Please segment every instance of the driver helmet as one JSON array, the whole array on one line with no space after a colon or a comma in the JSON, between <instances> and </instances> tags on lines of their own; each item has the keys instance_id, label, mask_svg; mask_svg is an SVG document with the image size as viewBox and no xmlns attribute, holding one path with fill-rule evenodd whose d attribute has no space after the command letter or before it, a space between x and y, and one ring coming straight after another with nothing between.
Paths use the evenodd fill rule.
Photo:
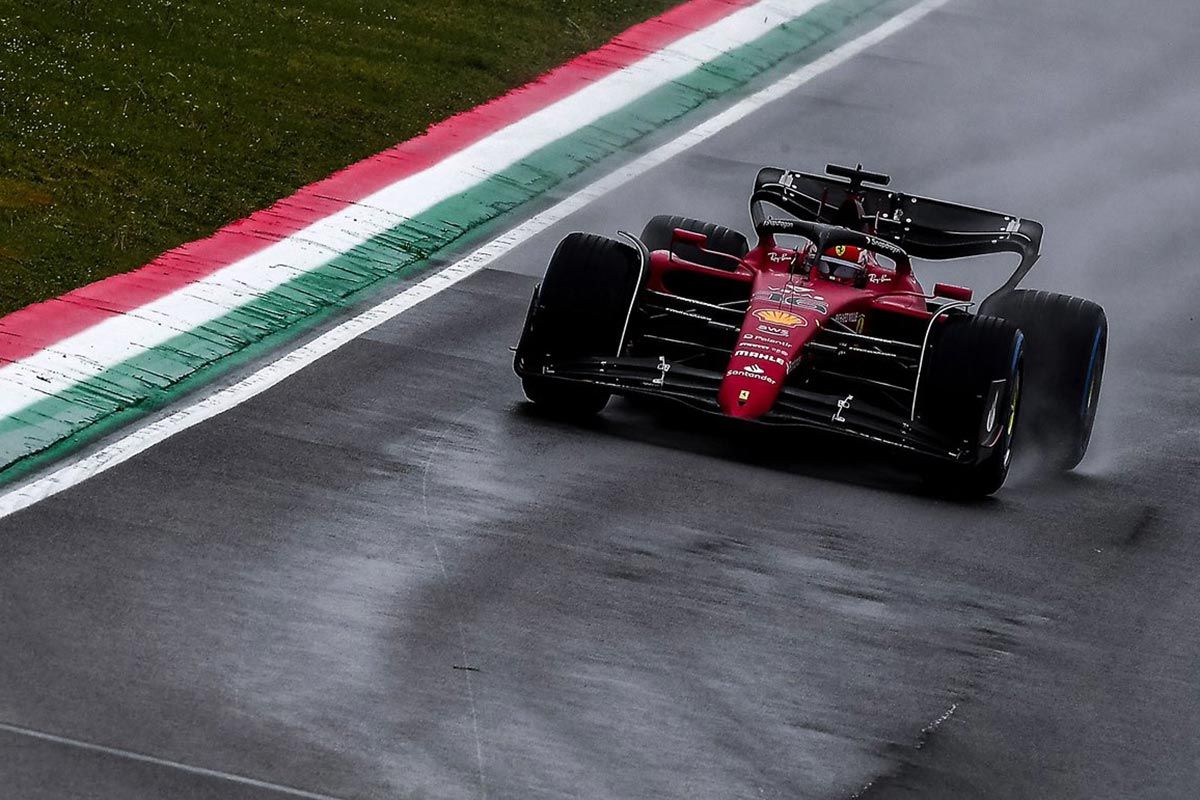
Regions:
<instances>
[{"instance_id":1,"label":"driver helmet","mask_svg":"<svg viewBox=\"0 0 1200 800\"><path fill-rule=\"evenodd\" d=\"M875 264L872 254L863 248L851 245L838 245L826 248L822 256L818 267L819 273L830 279L837 281L852 281L857 282L865 279L867 274Z\"/></svg>"}]
</instances>

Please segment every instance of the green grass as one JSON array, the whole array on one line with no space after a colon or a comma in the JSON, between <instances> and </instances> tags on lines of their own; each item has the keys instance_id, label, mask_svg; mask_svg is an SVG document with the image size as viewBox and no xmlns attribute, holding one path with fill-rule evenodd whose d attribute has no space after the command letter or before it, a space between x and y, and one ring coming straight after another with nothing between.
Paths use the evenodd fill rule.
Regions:
<instances>
[{"instance_id":1,"label":"green grass","mask_svg":"<svg viewBox=\"0 0 1200 800\"><path fill-rule=\"evenodd\" d=\"M418 134L430 124L496 96L577 54L599 45L633 23L673 6L677 0L310 0L290 3L271 0L19 0L0 5L0 314L140 265L171 247L206 234L352 162Z\"/></svg>"}]
</instances>

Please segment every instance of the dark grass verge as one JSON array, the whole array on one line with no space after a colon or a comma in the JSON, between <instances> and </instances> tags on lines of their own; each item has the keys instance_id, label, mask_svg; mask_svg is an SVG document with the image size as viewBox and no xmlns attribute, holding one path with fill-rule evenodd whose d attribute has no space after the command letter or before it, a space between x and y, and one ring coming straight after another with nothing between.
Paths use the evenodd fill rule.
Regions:
<instances>
[{"instance_id":1,"label":"dark grass verge","mask_svg":"<svg viewBox=\"0 0 1200 800\"><path fill-rule=\"evenodd\" d=\"M403 3L392 0L187 0L55 0L0 6L0 314L139 266L169 248L204 235L346 165L416 135L435 122L495 97L580 53L600 45L625 28L677 4L678 0L455 0Z\"/></svg>"}]
</instances>

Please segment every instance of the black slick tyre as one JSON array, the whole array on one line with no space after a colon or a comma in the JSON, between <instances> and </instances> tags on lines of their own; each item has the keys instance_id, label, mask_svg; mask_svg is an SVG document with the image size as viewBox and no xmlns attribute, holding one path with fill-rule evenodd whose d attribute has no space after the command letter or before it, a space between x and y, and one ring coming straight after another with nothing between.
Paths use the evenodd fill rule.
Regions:
<instances>
[{"instance_id":1,"label":"black slick tyre","mask_svg":"<svg viewBox=\"0 0 1200 800\"><path fill-rule=\"evenodd\" d=\"M938 466L932 475L942 493L952 496L969 498L989 496L1002 486L1008 474L1023 395L1024 349L1023 336L1015 325L995 317L959 314L934 323L918 391L917 420L942 432L950 440L958 443L969 456L955 463Z\"/></svg>"},{"instance_id":2,"label":"black slick tyre","mask_svg":"<svg viewBox=\"0 0 1200 800\"><path fill-rule=\"evenodd\" d=\"M1021 433L1022 441L1040 450L1047 465L1054 469L1068 470L1076 467L1086 454L1094 425L1106 355L1108 328L1105 312L1098 304L1084 299L1037 290L1017 289L987 300L980 312L1007 319L1021 329L1026 338L1026 394Z\"/></svg>"},{"instance_id":3,"label":"black slick tyre","mask_svg":"<svg viewBox=\"0 0 1200 800\"><path fill-rule=\"evenodd\" d=\"M705 235L708 241L706 249L724 253L741 259L749 252L749 245L745 236L738 231L712 223L680 216L660 215L652 218L645 226L640 238L650 251L671 249L674 230L678 228ZM733 261L703 252L693 245L682 242L675 246L675 252L679 257L691 262L719 269L732 270L735 265Z\"/></svg>"},{"instance_id":4,"label":"black slick tyre","mask_svg":"<svg viewBox=\"0 0 1200 800\"><path fill-rule=\"evenodd\" d=\"M562 416L581 417L597 413L605 407L611 394L604 389L536 373L545 365L581 358L620 355L633 302L640 287L641 259L639 252L631 245L593 234L571 233L560 242L551 259L542 282L535 291L516 356L516 364L526 398L545 410Z\"/></svg>"}]
</instances>

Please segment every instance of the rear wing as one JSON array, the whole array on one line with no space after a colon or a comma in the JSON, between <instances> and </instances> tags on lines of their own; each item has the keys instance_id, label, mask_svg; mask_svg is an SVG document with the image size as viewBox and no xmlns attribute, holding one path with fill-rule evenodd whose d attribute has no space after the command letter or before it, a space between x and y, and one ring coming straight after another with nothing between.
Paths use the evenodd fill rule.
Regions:
<instances>
[{"instance_id":1,"label":"rear wing","mask_svg":"<svg viewBox=\"0 0 1200 800\"><path fill-rule=\"evenodd\" d=\"M1022 258L1016 270L996 294L1010 290L1028 273L1039 257L1043 228L1040 223L1015 216L862 184L866 182L887 185L889 176L829 164L826 176L767 167L758 173L750 203L751 216L756 227L765 217L762 204L770 204L798 218L821 223L857 227L866 222L878 237L894 242L914 257L939 260L1005 252L1017 253Z\"/></svg>"}]
</instances>

